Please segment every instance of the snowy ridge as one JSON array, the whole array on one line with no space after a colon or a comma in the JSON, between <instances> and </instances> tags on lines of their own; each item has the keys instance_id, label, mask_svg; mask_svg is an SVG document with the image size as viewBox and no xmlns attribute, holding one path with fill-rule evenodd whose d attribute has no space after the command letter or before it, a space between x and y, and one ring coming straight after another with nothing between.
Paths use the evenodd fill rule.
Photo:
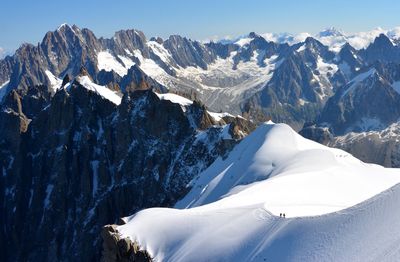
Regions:
<instances>
[{"instance_id":1,"label":"snowy ridge","mask_svg":"<svg viewBox=\"0 0 400 262\"><path fill-rule=\"evenodd\" d=\"M349 85L345 91L343 92L342 97L354 91L354 90L360 83L364 81L371 76L376 73L376 69L374 68L372 68L367 71L362 73L361 73L352 79L349 83Z\"/></svg>"},{"instance_id":2,"label":"snowy ridge","mask_svg":"<svg viewBox=\"0 0 400 262\"><path fill-rule=\"evenodd\" d=\"M185 112L187 106L193 105L193 101L182 96L172 93L165 93L163 94L155 93L160 99L161 100L168 100L174 103L181 105L182 108ZM224 117L235 117L235 116L225 112L219 113L208 111L206 112L217 122L218 122ZM242 116L237 115L236 117L241 117ZM227 129L223 131L227 133ZM226 137L229 135L225 135Z\"/></svg>"},{"instance_id":3,"label":"snowy ridge","mask_svg":"<svg viewBox=\"0 0 400 262\"><path fill-rule=\"evenodd\" d=\"M7 90L7 87L9 83L9 80L7 80L7 81L1 84L0 85L0 103L1 103L3 98L6 94Z\"/></svg>"},{"instance_id":4,"label":"snowy ridge","mask_svg":"<svg viewBox=\"0 0 400 262\"><path fill-rule=\"evenodd\" d=\"M192 104L194 102L190 100L181 96L171 93L162 94L156 93L156 94L160 99L161 100L168 100L172 102L172 103L176 103L181 105L183 106L187 106Z\"/></svg>"},{"instance_id":5,"label":"snowy ridge","mask_svg":"<svg viewBox=\"0 0 400 262\"><path fill-rule=\"evenodd\" d=\"M101 86L94 83L91 80L88 76L80 76L76 79L80 84L89 90L94 92L98 94L104 98L112 102L118 106L121 102L121 97L119 96L113 91L104 86Z\"/></svg>"},{"instance_id":6,"label":"snowy ridge","mask_svg":"<svg viewBox=\"0 0 400 262\"><path fill-rule=\"evenodd\" d=\"M45 72L48 79L49 79L51 86L51 87L55 93L59 88L60 88L62 84L62 80L58 78L51 73L51 71L47 70Z\"/></svg>"},{"instance_id":7,"label":"snowy ridge","mask_svg":"<svg viewBox=\"0 0 400 262\"><path fill-rule=\"evenodd\" d=\"M159 261L217 261L222 260L233 261L305 261L363 261L367 259L390 261L400 259L400 222L396 217L400 214L397 207L400 196L400 187L395 185L400 182L400 171L395 169L386 169L377 165L365 164L342 150L332 149L303 138L286 125L269 123L263 125L243 140L229 155L225 160L218 159L192 182L192 190L175 206L182 209L154 208L142 211L126 219L128 223L117 228L122 235L136 240ZM381 215L385 215L385 223L380 223ZM280 218L279 213L286 213L286 218Z\"/></svg>"}]
</instances>

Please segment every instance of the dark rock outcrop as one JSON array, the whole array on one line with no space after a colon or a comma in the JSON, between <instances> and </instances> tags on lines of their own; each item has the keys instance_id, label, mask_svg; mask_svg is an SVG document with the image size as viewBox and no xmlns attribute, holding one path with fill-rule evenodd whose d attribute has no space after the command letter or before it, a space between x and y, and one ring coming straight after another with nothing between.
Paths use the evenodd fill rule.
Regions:
<instances>
[{"instance_id":1,"label":"dark rock outcrop","mask_svg":"<svg viewBox=\"0 0 400 262\"><path fill-rule=\"evenodd\" d=\"M144 250L141 250L140 245L136 241L132 241L128 238L122 238L118 232L115 225L108 225L103 228L101 234L103 241L103 248L101 260L103 262L149 262L153 261L153 260L148 252Z\"/></svg>"}]
</instances>

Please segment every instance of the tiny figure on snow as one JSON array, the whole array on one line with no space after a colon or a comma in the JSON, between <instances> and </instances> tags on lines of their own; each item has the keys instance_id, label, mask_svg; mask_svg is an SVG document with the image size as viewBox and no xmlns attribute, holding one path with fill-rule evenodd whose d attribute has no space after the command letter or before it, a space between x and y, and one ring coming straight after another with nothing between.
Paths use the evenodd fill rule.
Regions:
<instances>
[{"instance_id":1,"label":"tiny figure on snow","mask_svg":"<svg viewBox=\"0 0 400 262\"><path fill-rule=\"evenodd\" d=\"M280 217L282 217L282 213L280 213Z\"/></svg>"},{"instance_id":2,"label":"tiny figure on snow","mask_svg":"<svg viewBox=\"0 0 400 262\"><path fill-rule=\"evenodd\" d=\"M285 218L285 213L283 213L283 218Z\"/></svg>"}]
</instances>

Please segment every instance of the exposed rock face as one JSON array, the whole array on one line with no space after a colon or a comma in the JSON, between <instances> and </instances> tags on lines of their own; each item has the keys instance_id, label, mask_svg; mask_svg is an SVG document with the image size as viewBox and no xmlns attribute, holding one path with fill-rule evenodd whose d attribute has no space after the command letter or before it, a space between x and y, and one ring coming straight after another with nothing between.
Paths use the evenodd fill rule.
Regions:
<instances>
[{"instance_id":1,"label":"exposed rock face","mask_svg":"<svg viewBox=\"0 0 400 262\"><path fill-rule=\"evenodd\" d=\"M333 141L334 137L329 131L328 128L324 127L319 127L312 123L306 123L303 128L299 133L300 134L304 137L310 139L311 139L317 142L325 145L329 144Z\"/></svg>"},{"instance_id":2,"label":"exposed rock face","mask_svg":"<svg viewBox=\"0 0 400 262\"><path fill-rule=\"evenodd\" d=\"M153 261L149 253L144 250L140 250L140 247L138 243L134 241L133 242L128 238L122 238L118 232L115 225L108 225L103 228L101 234L103 241L103 249L102 254L101 261L106 262L122 262L124 261L129 262L149 262Z\"/></svg>"},{"instance_id":3,"label":"exposed rock face","mask_svg":"<svg viewBox=\"0 0 400 262\"><path fill-rule=\"evenodd\" d=\"M374 41L371 45L369 45L364 51L363 49L361 53L365 60L369 62L369 63L373 63L376 61L395 62L399 62L400 60L400 49L396 46L394 46L388 37L383 34L380 34Z\"/></svg>"},{"instance_id":4,"label":"exposed rock face","mask_svg":"<svg viewBox=\"0 0 400 262\"><path fill-rule=\"evenodd\" d=\"M329 99L318 121L320 123L329 123L334 133L340 135L353 131L359 132L374 129L381 129L396 121L400 118L400 95L391 84L399 80L397 65L390 65L382 66L380 63L375 65L362 73L347 85L340 88L333 97Z\"/></svg>"},{"instance_id":5,"label":"exposed rock face","mask_svg":"<svg viewBox=\"0 0 400 262\"><path fill-rule=\"evenodd\" d=\"M127 74L123 77L119 83L123 91L128 92L134 91L137 90L143 90L148 89L151 87L153 88L151 89L160 93L164 93L169 92L167 88L148 76L136 65L134 65L128 70Z\"/></svg>"},{"instance_id":6,"label":"exposed rock face","mask_svg":"<svg viewBox=\"0 0 400 262\"><path fill-rule=\"evenodd\" d=\"M319 82L313 81L314 75L312 69L306 65L300 54L293 52L285 58L273 75L271 79L263 89L252 97L248 101L243 110L258 119L264 121L271 117L276 122L288 122L298 130L305 121L312 121L316 116L319 110L321 109L324 102L320 97L325 96L324 92L331 93L330 89L321 90ZM305 101L301 103L298 101Z\"/></svg>"},{"instance_id":7,"label":"exposed rock face","mask_svg":"<svg viewBox=\"0 0 400 262\"><path fill-rule=\"evenodd\" d=\"M357 51L348 44L344 45L336 58L339 65L339 71L341 71L346 82L336 87L335 92L327 101L320 114L316 119L315 124L305 125L300 133L306 137L330 146L342 148L364 161L380 164L389 167L399 167L398 159L400 154L396 145L399 138L397 129L400 116L400 96L398 85L400 80L399 73L399 47L393 45L386 36L381 35L365 50Z\"/></svg>"},{"instance_id":8,"label":"exposed rock face","mask_svg":"<svg viewBox=\"0 0 400 262\"><path fill-rule=\"evenodd\" d=\"M387 138L381 137L389 130L384 130L380 132L351 133L344 136L337 137L330 143L328 145L346 150L348 152L355 155L363 161L370 163L375 163L387 167L400 168L400 145L398 142L400 135L400 131L397 127L396 136L386 137Z\"/></svg>"},{"instance_id":9,"label":"exposed rock face","mask_svg":"<svg viewBox=\"0 0 400 262\"><path fill-rule=\"evenodd\" d=\"M365 162L378 164L387 167L392 167L396 168L400 167L400 145L398 142L400 138L400 128L399 123L395 123L384 129L372 131L358 132L351 132L341 136L334 136L327 127L321 127L314 124L306 125L300 132L301 135L320 143L333 147L342 149L350 153Z\"/></svg>"},{"instance_id":10,"label":"exposed rock face","mask_svg":"<svg viewBox=\"0 0 400 262\"><path fill-rule=\"evenodd\" d=\"M29 121L24 112L24 104L33 104L27 94L22 98L14 90L0 115L2 128L0 148L2 175L0 179L1 204L0 209L2 227L1 234L1 261L28 260L80 260L87 261L100 259L101 241L99 234L103 225L116 222L121 217L146 207L172 205L188 191L187 185L195 175L233 147L238 141L221 136L223 128L218 126L201 104L195 103L184 108L167 100L161 100L150 90L138 90L125 94L119 106L87 89L76 81L72 81L69 87L60 89L50 101L45 97L35 113Z\"/></svg>"},{"instance_id":11,"label":"exposed rock face","mask_svg":"<svg viewBox=\"0 0 400 262\"><path fill-rule=\"evenodd\" d=\"M164 41L163 46L168 50L169 50L173 58L177 65L184 67L193 66L198 66L203 69L207 69L207 65L215 60L216 56L212 53L210 54L209 50L203 45L196 41L192 41L184 37L177 35L171 35L168 39Z\"/></svg>"}]
</instances>

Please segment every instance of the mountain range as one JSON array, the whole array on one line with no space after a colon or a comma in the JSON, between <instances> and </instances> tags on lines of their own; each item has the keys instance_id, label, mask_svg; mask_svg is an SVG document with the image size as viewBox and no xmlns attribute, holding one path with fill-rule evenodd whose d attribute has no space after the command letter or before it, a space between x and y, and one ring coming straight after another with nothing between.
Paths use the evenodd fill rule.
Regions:
<instances>
[{"instance_id":1,"label":"mountain range","mask_svg":"<svg viewBox=\"0 0 400 262\"><path fill-rule=\"evenodd\" d=\"M145 208L157 206L172 207L196 187L194 179L216 161L227 158L248 134L268 120L286 123L303 136L332 147L342 148L361 160L391 167L400 167L400 149L398 142L400 131L400 61L399 30L377 29L367 33L346 34L332 27L315 35L263 34L250 33L237 39L203 43L176 34L164 39L153 37L149 39L140 30L120 30L111 38L97 38L91 30L63 24L54 31L49 31L38 45L23 44L15 53L0 60L0 171L0 224L4 225L0 232L0 259L5 261L56 260L99 260L101 255L100 231L104 225L116 223L123 217ZM245 183L253 183L266 178L260 177ZM112 235L107 231L102 236L106 239ZM103 256L115 256L114 250Z\"/></svg>"}]
</instances>

